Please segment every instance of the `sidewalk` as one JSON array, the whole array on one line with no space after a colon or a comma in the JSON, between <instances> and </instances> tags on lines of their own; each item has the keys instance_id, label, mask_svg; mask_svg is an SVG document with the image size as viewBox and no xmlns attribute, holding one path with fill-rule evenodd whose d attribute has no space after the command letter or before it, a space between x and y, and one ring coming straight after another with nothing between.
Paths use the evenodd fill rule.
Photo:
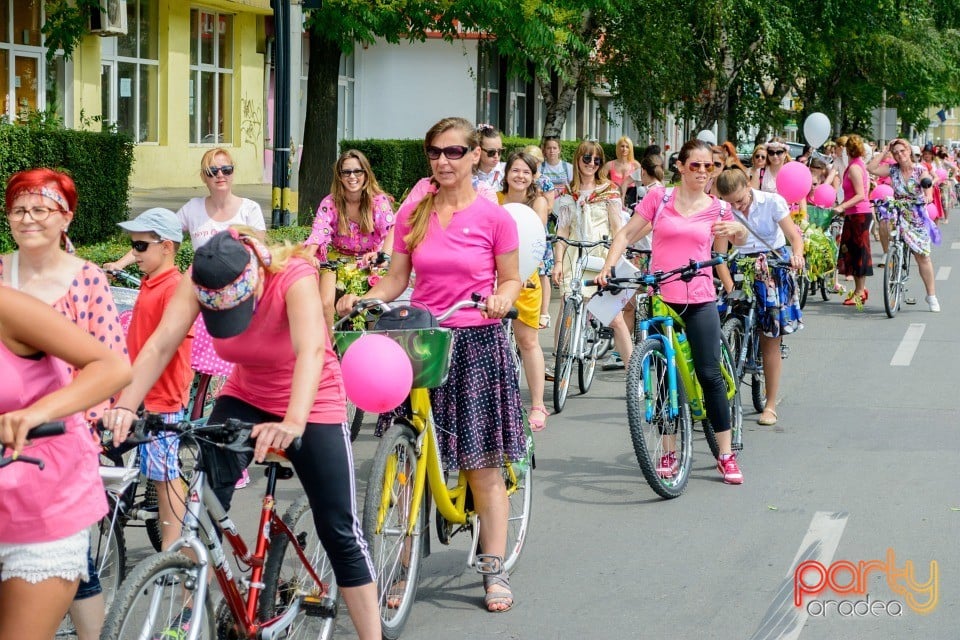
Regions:
<instances>
[{"instance_id":1,"label":"sidewalk","mask_svg":"<svg viewBox=\"0 0 960 640\"><path fill-rule=\"evenodd\" d=\"M207 189L201 185L196 187L148 189L130 188L128 203L131 218L135 217L147 209L154 207L164 207L175 212L190 199L196 197L206 197L208 193ZM265 220L269 223L271 211L271 196L272 186L268 184L245 184L243 185L234 185L233 193L241 197L245 197L255 201L261 206Z\"/></svg>"}]
</instances>

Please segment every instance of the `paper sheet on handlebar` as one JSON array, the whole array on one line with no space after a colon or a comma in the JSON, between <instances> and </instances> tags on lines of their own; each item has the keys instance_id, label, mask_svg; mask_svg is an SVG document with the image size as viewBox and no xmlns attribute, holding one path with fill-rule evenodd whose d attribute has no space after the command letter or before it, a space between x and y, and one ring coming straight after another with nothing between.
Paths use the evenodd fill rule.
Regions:
<instances>
[{"instance_id":1,"label":"paper sheet on handlebar","mask_svg":"<svg viewBox=\"0 0 960 640\"><path fill-rule=\"evenodd\" d=\"M608 325L624 307L635 294L636 287L629 289L623 289L615 294L608 291L603 291L591 298L586 307L602 324ZM637 268L621 257L614 270L618 278L624 278L633 277L641 273Z\"/></svg>"}]
</instances>

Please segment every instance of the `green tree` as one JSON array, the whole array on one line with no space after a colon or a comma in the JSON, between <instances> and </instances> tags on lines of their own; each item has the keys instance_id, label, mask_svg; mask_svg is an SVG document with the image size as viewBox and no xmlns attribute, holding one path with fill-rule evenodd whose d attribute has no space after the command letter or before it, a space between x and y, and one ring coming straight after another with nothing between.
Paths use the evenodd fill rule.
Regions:
<instances>
[{"instance_id":1,"label":"green tree","mask_svg":"<svg viewBox=\"0 0 960 640\"><path fill-rule=\"evenodd\" d=\"M46 19L41 29L45 37L45 44L47 48L46 56L49 61L53 59L58 49L63 49L65 58L69 59L82 38L88 31L89 18L91 10L99 10L102 5L101 0L44 0L44 8Z\"/></svg>"}]
</instances>

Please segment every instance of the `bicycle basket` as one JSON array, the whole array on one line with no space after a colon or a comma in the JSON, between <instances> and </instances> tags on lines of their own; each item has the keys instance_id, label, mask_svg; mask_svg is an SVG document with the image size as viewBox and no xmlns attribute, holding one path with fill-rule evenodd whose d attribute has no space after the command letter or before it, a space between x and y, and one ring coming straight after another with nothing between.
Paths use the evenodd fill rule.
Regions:
<instances>
[{"instance_id":1,"label":"bicycle basket","mask_svg":"<svg viewBox=\"0 0 960 640\"><path fill-rule=\"evenodd\" d=\"M410 358L413 372L412 388L435 388L444 384L449 372L453 340L453 330L439 328L388 330L371 332L385 335L399 344ZM338 353L343 354L352 343L364 333L359 331L338 331L333 334Z\"/></svg>"}]
</instances>

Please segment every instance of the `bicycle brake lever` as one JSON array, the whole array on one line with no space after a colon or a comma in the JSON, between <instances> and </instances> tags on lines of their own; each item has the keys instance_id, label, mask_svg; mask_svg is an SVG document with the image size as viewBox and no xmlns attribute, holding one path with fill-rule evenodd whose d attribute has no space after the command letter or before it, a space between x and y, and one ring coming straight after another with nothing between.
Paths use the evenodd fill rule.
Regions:
<instances>
[{"instance_id":1,"label":"bicycle brake lever","mask_svg":"<svg viewBox=\"0 0 960 640\"><path fill-rule=\"evenodd\" d=\"M12 456L0 458L0 468L3 468L15 462L21 462L36 465L41 471L46 467L43 460L29 456L24 456L22 455L14 459Z\"/></svg>"}]
</instances>

